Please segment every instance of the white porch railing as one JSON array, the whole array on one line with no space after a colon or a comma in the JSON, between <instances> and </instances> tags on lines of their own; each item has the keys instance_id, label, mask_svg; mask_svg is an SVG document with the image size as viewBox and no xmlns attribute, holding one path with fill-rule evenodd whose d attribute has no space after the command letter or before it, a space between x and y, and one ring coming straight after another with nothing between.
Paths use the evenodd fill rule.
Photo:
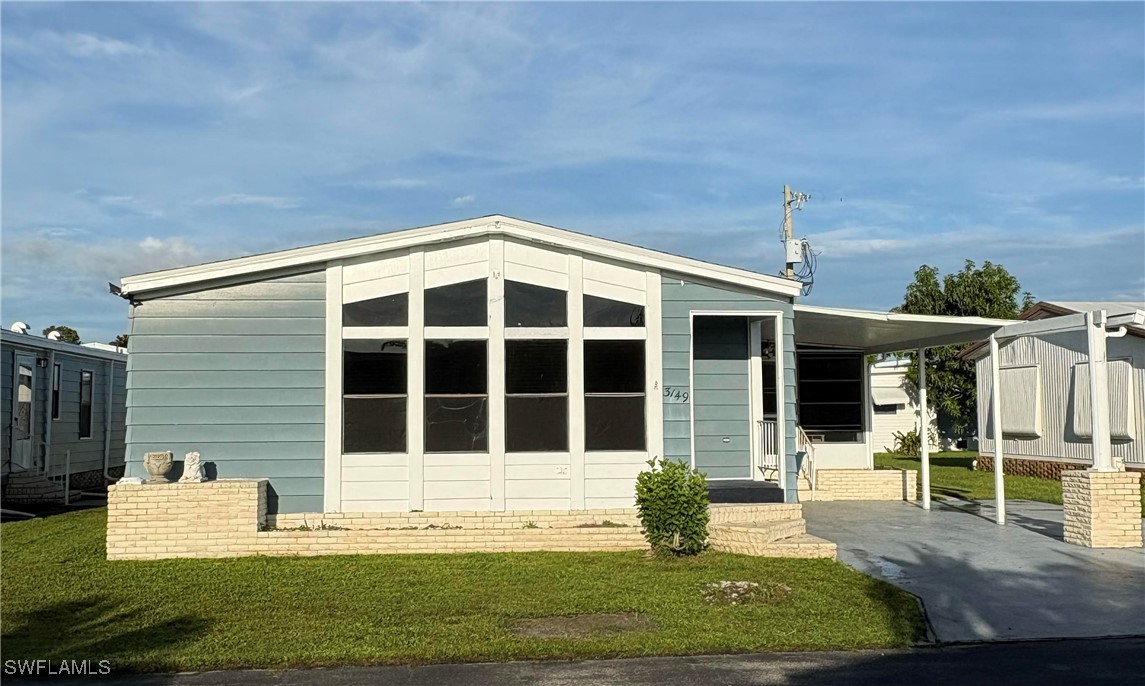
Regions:
<instances>
[{"instance_id":1,"label":"white porch railing","mask_svg":"<svg viewBox=\"0 0 1145 686\"><path fill-rule=\"evenodd\" d=\"M761 420L757 421L759 432L760 448L758 452L758 468L766 480L773 474L778 483L781 470L777 434L777 424L775 420Z\"/></svg>"}]
</instances>

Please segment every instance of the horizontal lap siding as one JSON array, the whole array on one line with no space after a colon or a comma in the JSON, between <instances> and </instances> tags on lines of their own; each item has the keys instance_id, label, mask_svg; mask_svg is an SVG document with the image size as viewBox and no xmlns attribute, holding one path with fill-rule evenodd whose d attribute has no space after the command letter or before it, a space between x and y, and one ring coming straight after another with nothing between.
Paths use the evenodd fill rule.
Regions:
<instances>
[{"instance_id":1,"label":"horizontal lap siding","mask_svg":"<svg viewBox=\"0 0 1145 686\"><path fill-rule=\"evenodd\" d=\"M720 318L709 322L695 322L694 341L693 379L694 387L691 400L697 408L705 408L712 419L694 418L696 467L710 478L751 478L749 360L749 327L746 320L738 318Z\"/></svg>"},{"instance_id":2,"label":"horizontal lap siding","mask_svg":"<svg viewBox=\"0 0 1145 686\"><path fill-rule=\"evenodd\" d=\"M787 433L787 453L793 453L795 446L794 330L791 305L780 296L773 297L690 281L685 277L664 275L662 279L664 387L691 392L689 357L691 346L690 313L709 311L777 311L783 313L784 393ZM711 477L750 476L749 463L742 455L726 465L728 459L720 431L742 423L745 427L740 434L750 430L750 412L747 392L748 364L746 357L742 362L743 384L735 380L739 372L717 368L728 360L710 361L709 370L700 369L703 380L697 381L699 401L695 406L698 464L710 462L709 473ZM688 404L664 397L665 457L686 461L691 461L691 404L698 399L690 396ZM746 439L729 436L733 441Z\"/></svg>"},{"instance_id":3,"label":"horizontal lap siding","mask_svg":"<svg viewBox=\"0 0 1145 686\"><path fill-rule=\"evenodd\" d=\"M146 477L141 458L147 451L172 450L178 462L189 450L200 452L211 476L222 478L259 477L270 479L271 509L281 513L323 510L325 274L318 272L146 301L133 308L127 400L127 434L128 474ZM170 476L180 476L181 465L176 465Z\"/></svg>"}]
</instances>

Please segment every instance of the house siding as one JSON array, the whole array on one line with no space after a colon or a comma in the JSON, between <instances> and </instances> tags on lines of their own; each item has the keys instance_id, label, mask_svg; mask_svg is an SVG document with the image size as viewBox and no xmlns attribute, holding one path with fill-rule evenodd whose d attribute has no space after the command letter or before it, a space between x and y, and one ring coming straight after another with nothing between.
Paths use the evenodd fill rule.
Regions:
<instances>
[{"instance_id":1,"label":"house siding","mask_svg":"<svg viewBox=\"0 0 1145 686\"><path fill-rule=\"evenodd\" d=\"M1045 335L1024 337L1002 342L999 351L1002 367L1038 364L1041 381L1041 435L1037 437L1004 437L1002 455L1010 457L1026 457L1036 459L1060 459L1092 462L1092 440L1074 435L1072 419L1074 398L1077 391L1073 386L1072 366L1088 361L1086 336L1084 331L1073 331ZM1132 388L1136 433L1134 441L1113 440L1112 455L1136 466L1145 465L1145 339L1134 336L1107 339L1107 355L1109 359L1130 359L1132 367ZM988 355L977 360L978 417L981 428L980 451L992 454L994 450L994 430L992 418L992 400L991 361Z\"/></svg>"},{"instance_id":2,"label":"house siding","mask_svg":"<svg viewBox=\"0 0 1145 686\"><path fill-rule=\"evenodd\" d=\"M199 451L210 475L220 478L269 478L271 492L269 503L272 512L285 513L323 511L325 322L325 271L321 271L147 300L133 307L126 401L127 475L147 477L142 461L145 452L172 450L178 462L186 452ZM182 467L178 463L169 476L177 478Z\"/></svg>"},{"instance_id":3,"label":"house siding","mask_svg":"<svg viewBox=\"0 0 1145 686\"><path fill-rule=\"evenodd\" d=\"M712 344L743 353L743 359L698 360L695 370L691 370L690 359L692 345L690 315L719 311L776 311L782 314L782 334L786 451L789 456L795 453L795 426L794 323L792 305L780 296L767 296L699 282L691 278L666 274L662 278L663 366L664 388L672 390L671 396L664 396L664 449L666 458L687 461L692 459L691 404L695 403L696 438L696 465L711 478L750 478L750 400L748 388L748 328L743 326L742 339L731 329L715 335ZM689 403L679 402L674 392L689 393ZM694 390L690 376L694 372L696 377Z\"/></svg>"}]
</instances>

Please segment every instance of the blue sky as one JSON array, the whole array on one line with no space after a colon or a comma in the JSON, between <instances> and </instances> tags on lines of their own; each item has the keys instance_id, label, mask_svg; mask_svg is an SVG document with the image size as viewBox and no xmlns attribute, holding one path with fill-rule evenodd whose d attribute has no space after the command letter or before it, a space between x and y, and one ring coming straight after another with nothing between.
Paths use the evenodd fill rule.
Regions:
<instances>
[{"instance_id":1,"label":"blue sky","mask_svg":"<svg viewBox=\"0 0 1145 686\"><path fill-rule=\"evenodd\" d=\"M1038 299L1145 299L1145 4L1128 4L318 4L4 4L2 8L2 323L70 324L87 340L107 340L126 329L126 306L105 288L122 275L494 213L501 213L773 274L783 265L778 237L783 183L813 195L795 225L821 253L812 303L880 309L896 305L915 269L926 262L949 272L966 260L1002 262Z\"/></svg>"}]
</instances>

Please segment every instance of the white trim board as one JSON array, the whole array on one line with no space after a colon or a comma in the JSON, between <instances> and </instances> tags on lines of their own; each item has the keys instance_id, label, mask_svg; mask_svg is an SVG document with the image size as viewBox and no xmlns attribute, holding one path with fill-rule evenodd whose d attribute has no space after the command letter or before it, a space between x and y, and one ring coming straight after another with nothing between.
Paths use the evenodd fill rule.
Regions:
<instances>
[{"instance_id":1,"label":"white trim board","mask_svg":"<svg viewBox=\"0 0 1145 686\"><path fill-rule=\"evenodd\" d=\"M484 217L295 249L124 277L121 281L121 294L139 296L149 292L233 277L293 268L379 253L487 236L499 236L557 248L638 267L676 272L789 297L798 296L803 284L784 279L661 252L500 215Z\"/></svg>"}]
</instances>

